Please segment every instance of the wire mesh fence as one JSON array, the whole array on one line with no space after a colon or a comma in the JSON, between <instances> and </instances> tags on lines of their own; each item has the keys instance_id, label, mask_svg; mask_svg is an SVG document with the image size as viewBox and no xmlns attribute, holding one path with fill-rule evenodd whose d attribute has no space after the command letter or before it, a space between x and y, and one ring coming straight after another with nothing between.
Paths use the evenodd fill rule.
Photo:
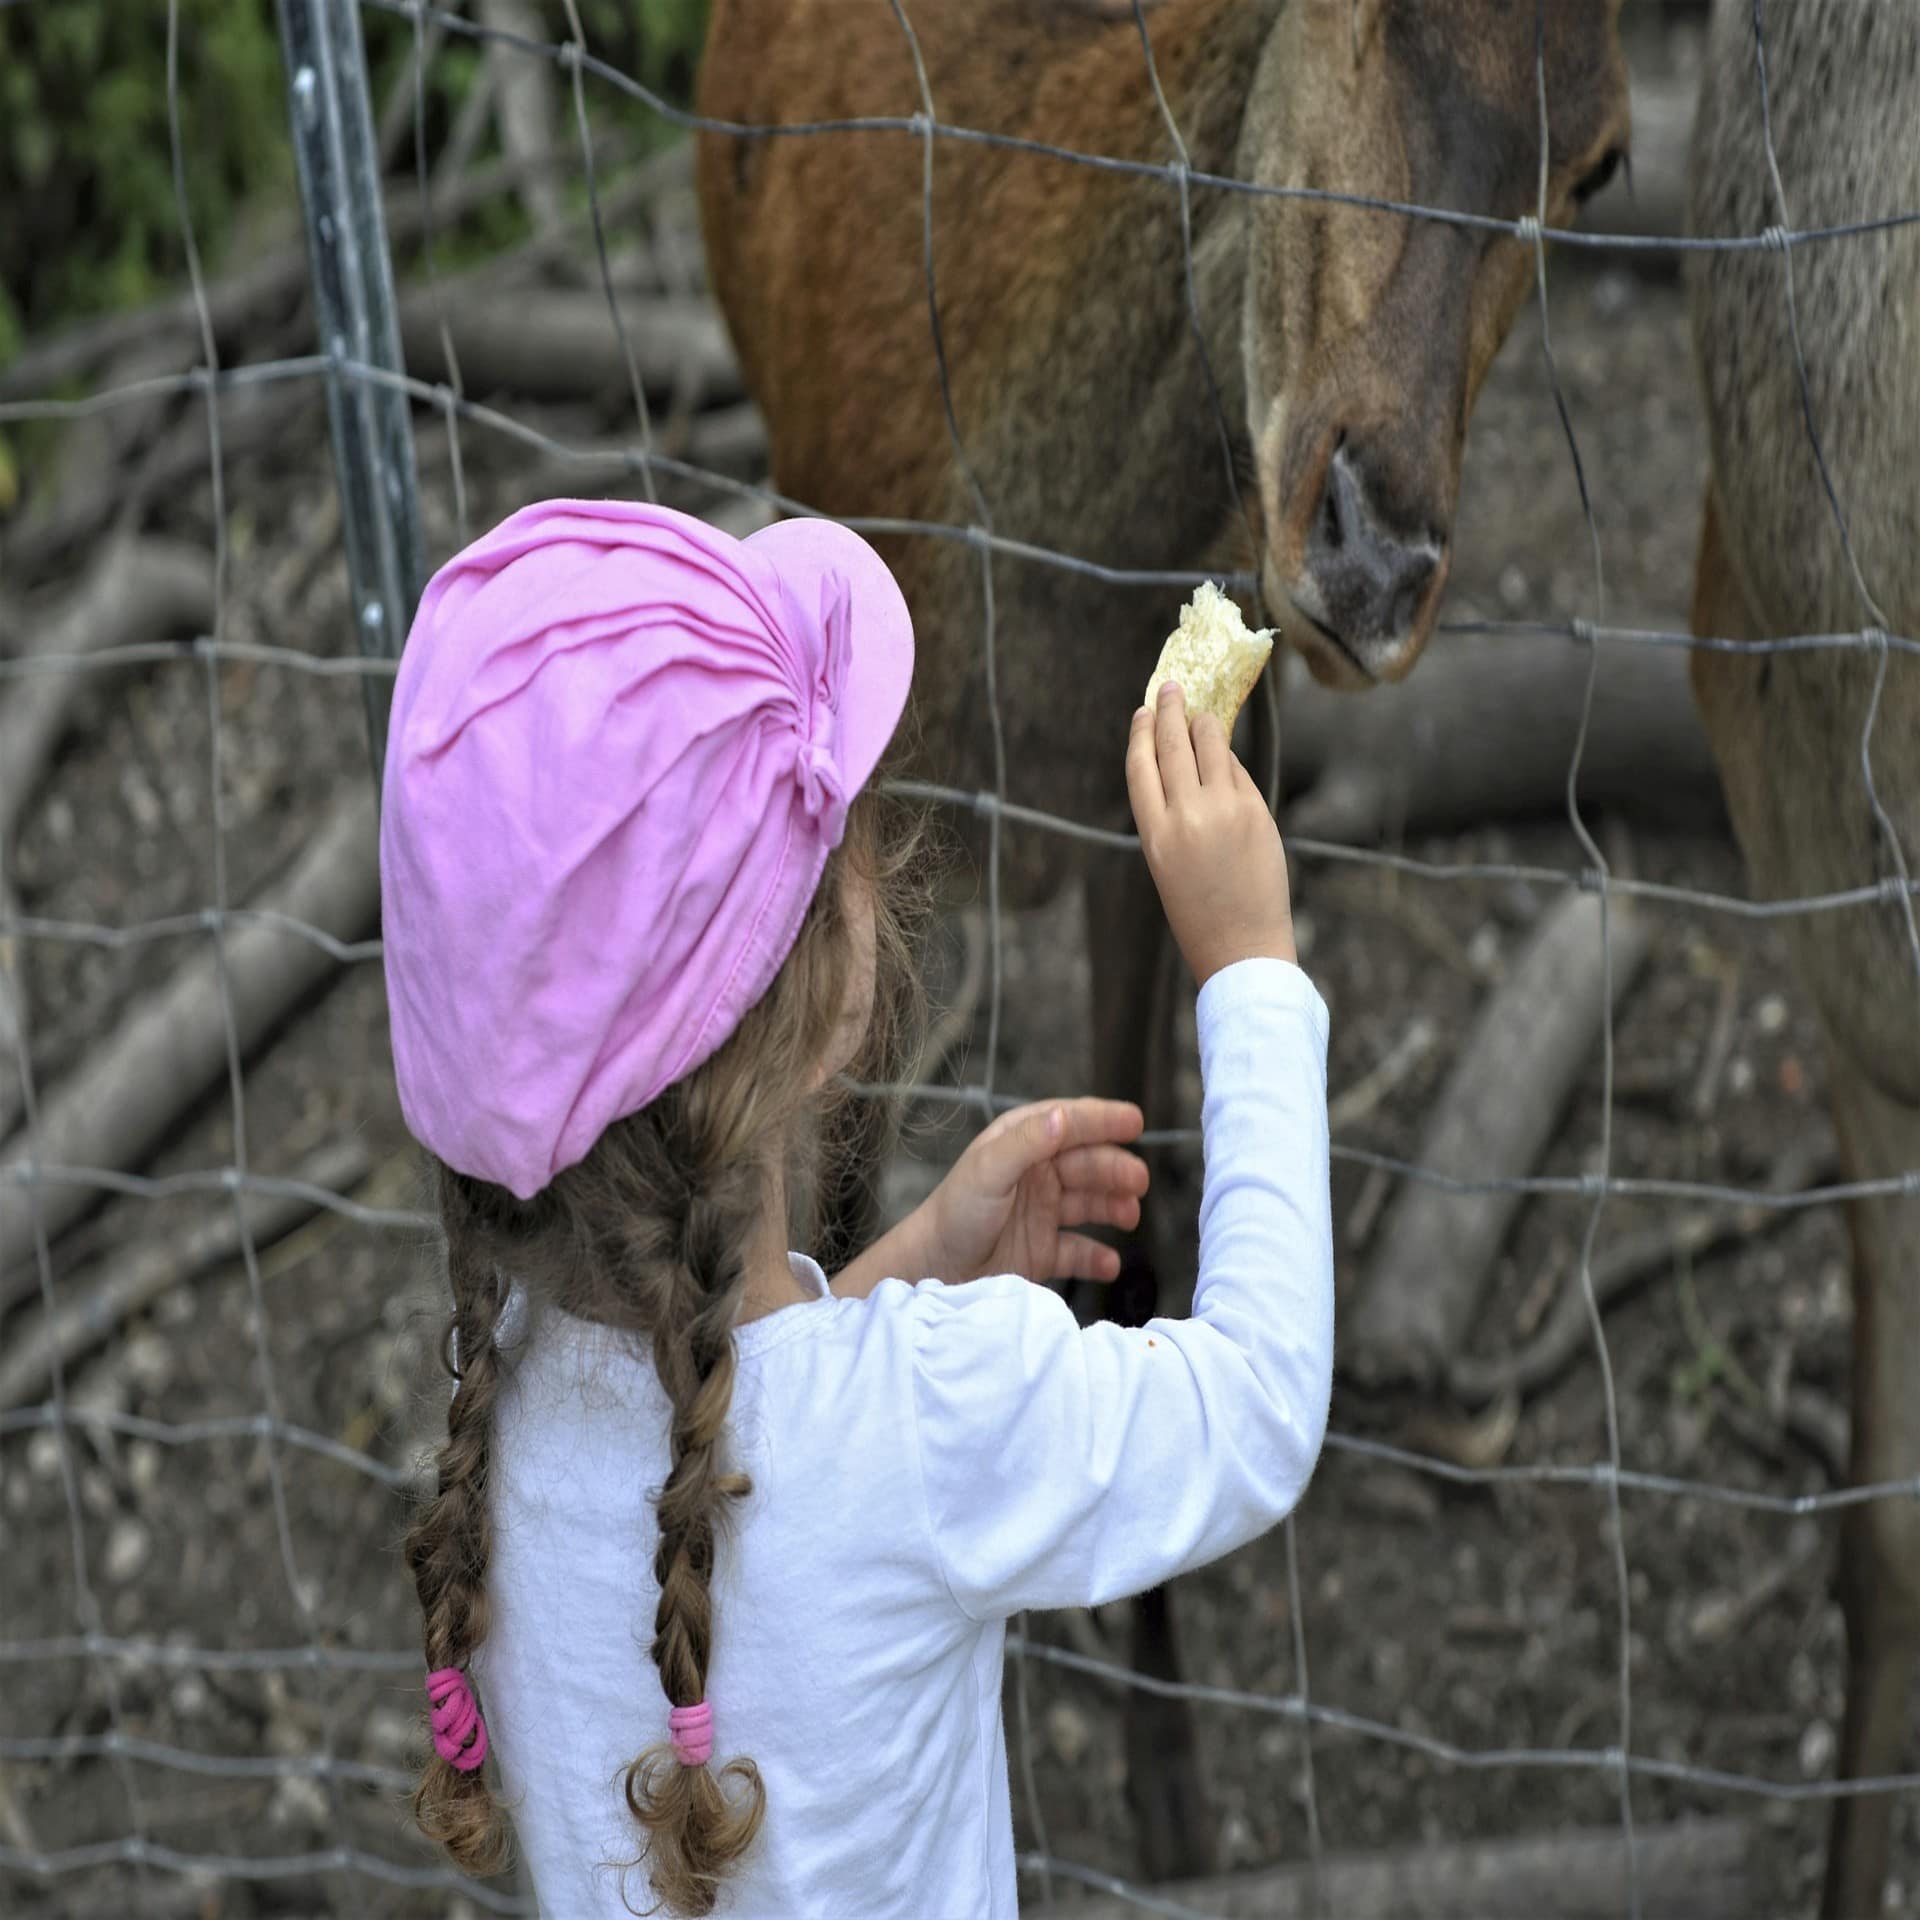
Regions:
<instances>
[{"instance_id":1,"label":"wire mesh fence","mask_svg":"<svg viewBox=\"0 0 1920 1920\"><path fill-rule=\"evenodd\" d=\"M1793 291L1796 256L1920 223L1907 208L1796 230L1767 129L1775 223L1749 235L1604 235L1549 226L1544 170L1537 212L1514 219L1196 171L1154 61L1160 18L1132 9L1171 158L1157 165L943 122L905 0L889 3L918 75L919 111L762 127L702 121L594 52L571 5L568 37L547 40L415 0L362 0L361 13L401 17L414 35L415 234L447 377L408 374L399 353L377 169L339 125L340 102L368 129L354 8L283 0L292 116L314 126L301 148L319 321L293 352L222 365L217 297L200 268L182 158L194 135L174 0L167 6L170 163L189 274L196 365L84 392L2 390L0 424L79 431L167 401L197 409L214 532L208 616L192 639L21 648L0 660L6 692L135 672L170 681L163 701L200 730L202 904L140 918L26 913L5 861L37 768L0 787L0 1035L19 1081L0 1100L0 1268L31 1278L18 1335L29 1366L0 1356L0 1440L59 1485L68 1625L0 1636L0 1725L0 1876L59 1910L64 1890L136 1883L139 1912L181 1911L210 1886L293 1881L347 1913L405 1897L531 1912L527 1891L478 1886L433 1863L400 1832L419 1649L365 1638L369 1588L397 1580L395 1500L419 1487L419 1466L383 1437L295 1418L289 1382L307 1364L279 1286L277 1204L349 1237L370 1262L418 1264L435 1223L405 1189L368 1189L363 1166L263 1172L257 1055L277 1019L254 1005L261 955L317 984L340 968L375 977L369 896L321 870L371 859L372 786L360 731L329 706L321 776L282 804L293 835L243 852L250 873L294 851L311 863L265 905L237 883L231 814L255 727L307 700L365 701L377 756L397 645L424 565L412 433L434 432L434 559L477 532L475 472L494 451L546 473L640 486L723 511L808 512L807 503L665 443L616 278L593 108L614 96L677 128L770 139L893 140L921 169L928 351L972 513L963 523L851 518L859 531L960 544L978 558L994 783L980 792L904 782L908 794L976 820L985 839L985 1040L971 1075L883 1091L980 1119L1045 1090L1001 1085L1009 982L1000 865L1007 835L1060 834L1121 861L1133 837L1012 802L996 682L995 566L1010 559L1162 595L1220 574L1121 568L1003 535L971 465L947 370L933 210L936 155L945 142L982 145L1161 184L1181 240L1182 300L1203 365L1207 357L1191 225L1194 190L1314 200L1513 238L1530 250L1537 338L1588 545L1584 613L1562 618L1444 621L1443 633L1530 635L1585 658L1585 706L1566 775L1571 862L1433 856L1290 836L1304 868L1392 874L1417 887L1520 886L1596 896L1606 1010L1611 909L1622 900L1735 924L1868 911L1898 913L1920 977L1913 880L1874 778L1879 687L1920 641L1891 631L1855 561L1860 627L1756 642L1611 623L1600 526L1555 347L1549 249L1651 253L1754 251L1776 255L1810 444L1842 539L1848 527L1811 396ZM1637 1742L1636 1589L1626 1509L1725 1508L1776 1523L1920 1497L1920 1478L1787 1492L1635 1466L1593 1269L1610 1205L1620 1201L1794 1213L1920 1191L1920 1173L1770 1186L1616 1169L1615 1019L1603 1017L1597 1133L1576 1172L1458 1174L1336 1137L1335 1162L1416 1187L1562 1201L1580 1210L1574 1266L1602 1403L1582 1457L1481 1465L1337 1429L1329 1453L1496 1498L1526 1488L1579 1489L1599 1499L1610 1583L1604 1736L1590 1743L1465 1743L1322 1699L1309 1684L1308 1603L1294 1521L1284 1531L1287 1682L1261 1688L1159 1678L1021 1623L1010 1636L1026 1890L1042 1906L1079 1884L1158 1914L1197 1910L1054 1849L1035 1782L1031 1674L1045 1668L1292 1728L1300 1850L1314 1867L1343 1836L1324 1819L1314 1765L1322 1741L1377 1743L1465 1774L1580 1773L1608 1786L1627 1848L1623 1911L1638 1913L1635 1791L1656 1782L1723 1799L1799 1803L1920 1790L1920 1773L1866 1780L1729 1768ZM1595 687L1608 659L1632 649L1860 653L1877 674L1857 758L1863 798L1881 822L1889 869L1785 901L1616 872L1577 796ZM447 322L453 288L436 237L448 195L430 176L425 86L435 50L462 40L541 64L562 79L594 263L630 406L618 451L470 395ZM73 1229L107 1196L155 1209L203 1201L202 1229L241 1275L247 1377L208 1382L203 1411L160 1419L74 1393L70 1365L93 1334L163 1290L75 1288ZM325 396L340 479L340 517L319 522L309 566L346 547L355 652L236 619L235 408L284 395ZM164 1074L187 1035L210 1035L226 1105L220 1158L139 1171L160 1141L99 1122L110 1093L43 1074L38 1026L71 1023L29 997L28 954L61 950L125 986L184 962L186 972L116 1061ZM130 1516L172 1457L230 1459L265 1525L281 1644L259 1644L244 1617L226 1635L125 1629L114 1601ZM326 1841L283 1853L169 1841L182 1779L270 1789L273 1820ZM257 1717L254 1747L220 1752L141 1731L162 1691L226 1686L244 1675L297 1710ZM111 1812L82 1837L50 1843L13 1783L31 1777L56 1799L91 1769L112 1780ZM341 1539L314 1531L331 1512L366 1568L347 1605L322 1602ZM384 1071L378 1051L334 1066L351 1131L356 1087ZM1192 1148L1198 1131L1155 1113L1149 1144ZM1765 8L1755 1L1754 87L1767 102ZM1232 434L1208 367L1223 455L1237 493ZM1536 42L1540 147L1553 108ZM388 1731L375 1742L359 1718L381 1711Z\"/></svg>"}]
</instances>

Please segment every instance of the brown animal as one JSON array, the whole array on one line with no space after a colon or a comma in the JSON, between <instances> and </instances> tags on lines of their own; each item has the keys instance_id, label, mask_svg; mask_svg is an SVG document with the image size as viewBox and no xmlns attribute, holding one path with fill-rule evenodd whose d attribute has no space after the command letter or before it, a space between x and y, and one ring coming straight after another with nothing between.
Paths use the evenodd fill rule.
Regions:
<instances>
[{"instance_id":1,"label":"brown animal","mask_svg":"<svg viewBox=\"0 0 1920 1920\"><path fill-rule=\"evenodd\" d=\"M1804 405L1790 334L1784 255L1772 250L1699 256L1689 277L1693 327L1711 434L1712 462L1693 619L1696 633L1744 640L1871 629L1920 636L1920 231L1911 228L1795 248L1790 267L1808 384ZM1828 893L1920 871L1920 659L1896 650L1745 654L1695 650L1694 683L1756 893L1772 899ZM1837 224L1920 203L1920 8L1845 0L1771 0L1761 17L1783 209L1768 166L1751 0L1719 0L1713 15L1692 163L1692 219L1700 233L1739 234ZM1825 1026L1834 1112L1848 1179L1874 1180L1920 1169L1920 989L1911 902L1898 897L1788 921L1795 967ZM1907 1754L1909 1688L1920 1637L1920 1505L1905 1498L1851 1507L1841 1530L1840 1588L1851 1656L1840 1771L1851 1778L1897 1773ZM1852 1474L1863 1483L1920 1476L1920 1197L1859 1200L1850 1207L1855 1305ZM1879 1795L1835 1802L1823 1910L1830 1920L1879 1914L1889 1852L1891 1802ZM1815 457L1809 415L1831 475L1859 571L1856 575ZM1868 792L1861 746L1877 689Z\"/></svg>"},{"instance_id":2,"label":"brown animal","mask_svg":"<svg viewBox=\"0 0 1920 1920\"><path fill-rule=\"evenodd\" d=\"M711 273L769 432L776 484L812 508L841 516L897 516L964 527L987 515L996 534L1124 570L1257 569L1267 609L1323 681L1359 688L1407 674L1431 631L1445 580L1466 423L1481 380L1531 281L1531 250L1511 235L1307 199L1191 187L1191 259L1205 355L1191 320L1177 185L945 136L933 142L932 256L958 459L932 341L923 242L923 139L897 130L701 139L700 186ZM1364 194L1517 220L1541 206L1537 29L1550 119L1544 210L1556 222L1610 174L1626 136L1627 92L1614 0L1150 0L1143 14L1163 95L1192 171L1275 187ZM1129 0L715 0L700 89L705 115L761 126L925 110L909 23L938 121L1165 168L1178 154ZM991 560L991 629L1010 799L1103 827L1126 824L1121 742L1182 591L1105 581L1002 553ZM988 578L980 549L949 537L903 536L882 543L917 617L916 773L973 791L994 786L996 757L987 685ZM1088 894L1096 1084L1162 1113L1173 969L1145 868L1098 854ZM1202 1871L1212 1840L1184 1704L1129 1694L1130 1780L1148 1872ZM1006 904L1036 902L1081 867L1086 850L1049 833L1008 830L1001 865ZM1151 1594L1136 1611L1135 1658L1145 1671L1178 1675L1165 1595ZM1134 1247L1129 1315L1152 1303L1151 1263Z\"/></svg>"}]
</instances>

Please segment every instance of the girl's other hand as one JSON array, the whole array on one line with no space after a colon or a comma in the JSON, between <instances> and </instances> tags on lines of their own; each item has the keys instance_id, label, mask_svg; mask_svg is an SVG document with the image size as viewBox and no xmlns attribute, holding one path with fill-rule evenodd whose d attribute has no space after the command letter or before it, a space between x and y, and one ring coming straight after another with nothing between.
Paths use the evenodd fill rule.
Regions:
<instances>
[{"instance_id":1,"label":"girl's other hand","mask_svg":"<svg viewBox=\"0 0 1920 1920\"><path fill-rule=\"evenodd\" d=\"M1040 1103L1008 1111L975 1138L925 1204L925 1271L951 1284L997 1273L1015 1273L1036 1282L1076 1279L1110 1281L1118 1277L1120 1261L1117 1251L1072 1228L1094 1225L1130 1230L1137 1225L1150 1174L1143 1160L1125 1147L1143 1131L1142 1111L1132 1104L1088 1097Z\"/></svg>"}]
</instances>

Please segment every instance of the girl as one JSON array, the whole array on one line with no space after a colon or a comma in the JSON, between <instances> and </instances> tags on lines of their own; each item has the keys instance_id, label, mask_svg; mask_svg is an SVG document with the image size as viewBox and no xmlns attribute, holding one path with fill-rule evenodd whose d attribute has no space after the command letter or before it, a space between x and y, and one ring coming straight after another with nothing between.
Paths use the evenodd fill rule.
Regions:
<instances>
[{"instance_id":1,"label":"girl","mask_svg":"<svg viewBox=\"0 0 1920 1920\"><path fill-rule=\"evenodd\" d=\"M397 1085L410 1127L437 1158L451 1284L453 1392L436 1493L407 1543L422 1608L435 1750L415 1799L421 1826L470 1872L501 1865L510 1813L549 1920L653 1911L762 1920L1015 1920L1017 1901L1001 1692L1005 1619L1020 1608L1102 1604L1213 1560L1285 1516L1307 1485L1328 1415L1333 1325L1322 1002L1294 963L1284 856L1272 820L1211 717L1188 729L1177 687L1134 716L1126 772L1148 863L1200 991L1206 1182L1192 1319L1081 1329L1044 1280L1115 1277L1118 1256L1075 1228L1136 1225L1145 1180L1135 1108L1077 1099L1003 1115L919 1210L831 1281L787 1240L790 1174L846 1067L880 1072L902 973L896 848L867 784L903 710L913 658L908 613L886 568L858 537L825 521L785 521L741 543L678 513L623 503L549 503L521 511L446 566L425 594L395 687L381 837Z\"/></svg>"}]
</instances>

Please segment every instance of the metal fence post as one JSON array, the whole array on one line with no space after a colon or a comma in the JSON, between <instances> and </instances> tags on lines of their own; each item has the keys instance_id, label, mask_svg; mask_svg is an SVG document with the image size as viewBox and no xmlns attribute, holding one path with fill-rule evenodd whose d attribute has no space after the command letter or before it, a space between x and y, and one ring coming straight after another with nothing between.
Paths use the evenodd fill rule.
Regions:
<instances>
[{"instance_id":1,"label":"metal fence post","mask_svg":"<svg viewBox=\"0 0 1920 1920\"><path fill-rule=\"evenodd\" d=\"M358 4L353 0L278 0L295 156L309 242L313 302L320 350L329 358L328 405L358 646L368 656L397 658L425 581L416 469L407 395L397 387L351 375L349 365L403 371ZM392 682L383 676L364 679L375 781L383 768Z\"/></svg>"}]
</instances>

